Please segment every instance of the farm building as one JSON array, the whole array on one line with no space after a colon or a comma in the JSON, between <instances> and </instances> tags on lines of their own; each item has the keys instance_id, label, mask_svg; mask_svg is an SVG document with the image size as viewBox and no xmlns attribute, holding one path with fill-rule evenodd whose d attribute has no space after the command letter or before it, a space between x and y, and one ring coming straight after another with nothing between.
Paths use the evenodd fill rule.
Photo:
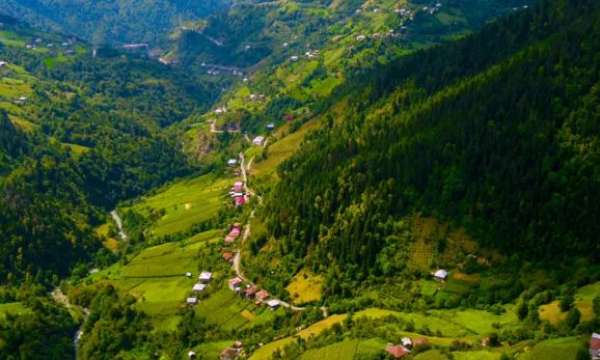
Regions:
<instances>
[{"instance_id":1,"label":"farm building","mask_svg":"<svg viewBox=\"0 0 600 360\"><path fill-rule=\"evenodd\" d=\"M228 262L232 262L234 257L234 254L231 252L224 252L223 255L222 254L224 260Z\"/></svg>"},{"instance_id":2,"label":"farm building","mask_svg":"<svg viewBox=\"0 0 600 360\"><path fill-rule=\"evenodd\" d=\"M186 299L186 303L189 305L196 305L198 301L196 297L189 297Z\"/></svg>"},{"instance_id":3,"label":"farm building","mask_svg":"<svg viewBox=\"0 0 600 360\"><path fill-rule=\"evenodd\" d=\"M239 291L240 289L240 285L241 285L243 281L241 278L237 277L230 279L228 283L230 289L234 291Z\"/></svg>"},{"instance_id":4,"label":"farm building","mask_svg":"<svg viewBox=\"0 0 600 360\"><path fill-rule=\"evenodd\" d=\"M271 309L273 310L279 307L280 305L280 301L275 299L274 299L267 301L267 306Z\"/></svg>"},{"instance_id":5,"label":"farm building","mask_svg":"<svg viewBox=\"0 0 600 360\"><path fill-rule=\"evenodd\" d=\"M264 301L268 299L270 295L266 290L261 290L256 293L255 298L259 301Z\"/></svg>"},{"instance_id":6,"label":"farm building","mask_svg":"<svg viewBox=\"0 0 600 360\"><path fill-rule=\"evenodd\" d=\"M408 349L401 345L396 345L388 344L385 350L391 357L395 359L399 359L404 357L408 355L410 352Z\"/></svg>"},{"instance_id":7,"label":"farm building","mask_svg":"<svg viewBox=\"0 0 600 360\"><path fill-rule=\"evenodd\" d=\"M202 283L198 283L193 286L193 291L197 292L201 292L204 291L207 285Z\"/></svg>"},{"instance_id":8,"label":"farm building","mask_svg":"<svg viewBox=\"0 0 600 360\"><path fill-rule=\"evenodd\" d=\"M202 271L198 278L200 281L205 283L210 281L212 277L212 273L207 271Z\"/></svg>"},{"instance_id":9,"label":"farm building","mask_svg":"<svg viewBox=\"0 0 600 360\"><path fill-rule=\"evenodd\" d=\"M592 360L600 360L600 334L596 333L593 333L590 340L589 350L590 354Z\"/></svg>"},{"instance_id":10,"label":"farm building","mask_svg":"<svg viewBox=\"0 0 600 360\"><path fill-rule=\"evenodd\" d=\"M439 269L433 273L433 274L434 279L441 281L445 281L448 276L448 271L443 269Z\"/></svg>"},{"instance_id":11,"label":"farm building","mask_svg":"<svg viewBox=\"0 0 600 360\"><path fill-rule=\"evenodd\" d=\"M253 142L254 145L258 146L262 146L264 142L265 138L264 136L258 136L254 138L252 142Z\"/></svg>"}]
</instances>

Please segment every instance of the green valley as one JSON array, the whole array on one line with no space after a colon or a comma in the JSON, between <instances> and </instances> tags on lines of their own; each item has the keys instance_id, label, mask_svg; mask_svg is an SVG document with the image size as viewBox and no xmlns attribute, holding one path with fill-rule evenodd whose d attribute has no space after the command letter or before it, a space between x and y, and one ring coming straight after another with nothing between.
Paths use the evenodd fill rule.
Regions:
<instances>
[{"instance_id":1,"label":"green valley","mask_svg":"<svg viewBox=\"0 0 600 360\"><path fill-rule=\"evenodd\" d=\"M252 1L212 2L196 7L186 2L150 2L147 9L117 16L96 3L74 8L75 15L49 13L42 1L31 2L26 18L36 26L5 16L0 23L0 359L364 359L491 359L589 360L600 345L600 267L598 262L599 136L598 116L600 7L594 0L484 1L360 1ZM112 45L138 38L161 43L157 54L95 46L91 29L82 28L88 41L35 27L57 28L70 35L87 8L106 15L97 31L120 31L114 20L124 17L133 23L121 35L111 34ZM25 2L8 2L21 15ZM134 3L117 2L131 10Z\"/></svg>"}]
</instances>

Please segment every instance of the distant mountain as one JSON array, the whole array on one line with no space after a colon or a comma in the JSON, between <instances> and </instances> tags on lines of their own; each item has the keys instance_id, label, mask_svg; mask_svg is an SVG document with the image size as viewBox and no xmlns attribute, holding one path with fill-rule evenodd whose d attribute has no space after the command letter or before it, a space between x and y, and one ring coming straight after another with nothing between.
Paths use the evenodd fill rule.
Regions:
<instances>
[{"instance_id":1,"label":"distant mountain","mask_svg":"<svg viewBox=\"0 0 600 360\"><path fill-rule=\"evenodd\" d=\"M197 20L222 8L227 5L228 0L78 0L3 0L0 4L0 11L26 21L33 25L49 28L82 38L95 43L104 44L140 43L141 42L156 43L174 26L186 21Z\"/></svg>"}]
</instances>

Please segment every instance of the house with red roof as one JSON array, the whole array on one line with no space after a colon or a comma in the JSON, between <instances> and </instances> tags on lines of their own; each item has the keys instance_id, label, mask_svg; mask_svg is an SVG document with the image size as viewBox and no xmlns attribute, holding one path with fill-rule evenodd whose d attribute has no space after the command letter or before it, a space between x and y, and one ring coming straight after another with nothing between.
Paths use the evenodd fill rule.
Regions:
<instances>
[{"instance_id":1,"label":"house with red roof","mask_svg":"<svg viewBox=\"0 0 600 360\"><path fill-rule=\"evenodd\" d=\"M230 289L234 291L239 291L240 289L240 285L241 285L243 281L241 278L237 277L230 279L228 283Z\"/></svg>"},{"instance_id":2,"label":"house with red roof","mask_svg":"<svg viewBox=\"0 0 600 360\"><path fill-rule=\"evenodd\" d=\"M239 236L241 233L241 225L237 223L233 225L229 233L225 238L225 243L229 244L234 242Z\"/></svg>"},{"instance_id":3,"label":"house with red roof","mask_svg":"<svg viewBox=\"0 0 600 360\"><path fill-rule=\"evenodd\" d=\"M592 360L600 360L600 334L596 333L592 333L590 341L589 350L590 356Z\"/></svg>"},{"instance_id":4,"label":"house with red roof","mask_svg":"<svg viewBox=\"0 0 600 360\"><path fill-rule=\"evenodd\" d=\"M246 198L242 195L243 196L238 196L234 197L234 203L236 207L243 206L246 202Z\"/></svg>"},{"instance_id":5,"label":"house with red roof","mask_svg":"<svg viewBox=\"0 0 600 360\"><path fill-rule=\"evenodd\" d=\"M270 295L267 291L263 289L263 290L258 291L255 296L255 297L257 300L262 302L268 299Z\"/></svg>"},{"instance_id":6,"label":"house with red roof","mask_svg":"<svg viewBox=\"0 0 600 360\"><path fill-rule=\"evenodd\" d=\"M400 359L410 354L410 351L402 345L398 345L388 344L386 348L386 352L392 356L392 358L396 359Z\"/></svg>"},{"instance_id":7,"label":"house with red roof","mask_svg":"<svg viewBox=\"0 0 600 360\"><path fill-rule=\"evenodd\" d=\"M228 262L232 262L234 258L234 256L233 252L226 251L228 252L224 252L223 255L222 254L224 260Z\"/></svg>"}]
</instances>

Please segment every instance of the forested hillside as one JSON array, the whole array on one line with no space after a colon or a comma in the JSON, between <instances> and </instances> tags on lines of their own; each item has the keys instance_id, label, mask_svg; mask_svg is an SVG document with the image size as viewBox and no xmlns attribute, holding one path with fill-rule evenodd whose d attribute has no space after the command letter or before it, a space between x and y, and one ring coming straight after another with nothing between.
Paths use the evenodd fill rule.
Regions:
<instances>
[{"instance_id":1,"label":"forested hillside","mask_svg":"<svg viewBox=\"0 0 600 360\"><path fill-rule=\"evenodd\" d=\"M278 253L308 258L308 262L323 271L335 265L347 270L349 278L362 278L383 272L380 253L395 238L394 222L414 212L436 217L466 228L481 245L499 249L506 255L559 263L572 261L573 256L597 261L598 207L594 205L600 202L598 156L598 63L597 59L600 9L595 1L542 1L536 8L486 27L481 33L400 60L383 67L366 70L336 96L347 107L341 114L329 115L329 124L308 138L297 155L280 167L281 180L265 208L270 234L278 239Z\"/></svg>"},{"instance_id":2,"label":"forested hillside","mask_svg":"<svg viewBox=\"0 0 600 360\"><path fill-rule=\"evenodd\" d=\"M3 31L0 36L0 58L4 63L0 69L0 189L0 227L4 240L0 246L1 257L0 274L2 281L17 281L28 275L37 276L43 281L49 281L56 275L66 275L75 264L90 261L101 247L92 226L104 221L105 213L120 200L131 197L192 170L175 140L164 130L166 126L179 121L191 112L203 109L216 96L214 85L152 63L108 51L100 52L94 58L87 44L51 33L45 34L6 18ZM106 261L105 250L99 253L98 261Z\"/></svg>"},{"instance_id":3,"label":"forested hillside","mask_svg":"<svg viewBox=\"0 0 600 360\"><path fill-rule=\"evenodd\" d=\"M154 44L164 39L172 27L182 24L186 21L196 21L228 5L228 0L164 0L158 1L136 0L104 0L100 1L50 0L3 0L0 4L0 12L7 14L37 26L48 28L91 41L96 45L110 44L139 43L143 42Z\"/></svg>"},{"instance_id":4,"label":"forested hillside","mask_svg":"<svg viewBox=\"0 0 600 360\"><path fill-rule=\"evenodd\" d=\"M434 2L421 0L396 2L387 0L369 1L330 1L238 2L226 11L216 13L205 20L182 28L175 32L175 42L173 54L181 63L202 70L201 63L236 66L243 69L250 68L258 63L279 64L288 57L298 56L318 50L344 47L356 41L366 43L389 40L387 46L407 50L429 45L454 36L459 36L479 27L488 20L519 8L529 2L522 0L498 1L483 1L470 0ZM357 44L357 48L365 47Z\"/></svg>"}]
</instances>

